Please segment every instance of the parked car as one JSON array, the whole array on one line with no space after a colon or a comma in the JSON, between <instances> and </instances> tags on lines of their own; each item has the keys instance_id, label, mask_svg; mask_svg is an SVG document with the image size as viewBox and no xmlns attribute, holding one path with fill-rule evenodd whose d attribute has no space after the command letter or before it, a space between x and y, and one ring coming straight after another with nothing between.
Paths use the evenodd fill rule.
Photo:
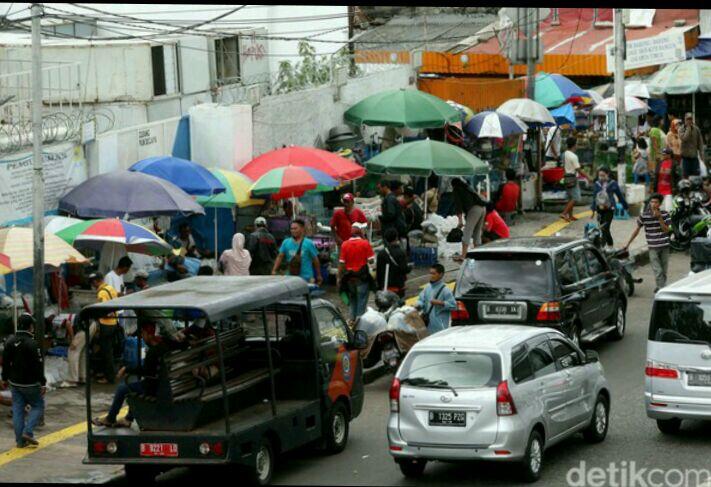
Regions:
<instances>
[{"instance_id":1,"label":"parked car","mask_svg":"<svg viewBox=\"0 0 711 487\"><path fill-rule=\"evenodd\" d=\"M584 353L558 330L517 325L485 325L473 327L454 327L433 335L416 344L404 360L393 381L390 390L390 417L388 423L389 450L405 477L422 475L428 461L486 460L516 462L524 480L535 481L540 477L545 449L580 431L590 442L602 442L607 435L610 404L609 387L595 351Z\"/></svg>"},{"instance_id":2,"label":"parked car","mask_svg":"<svg viewBox=\"0 0 711 487\"><path fill-rule=\"evenodd\" d=\"M452 313L452 325L515 323L552 327L564 331L578 346L582 340L592 341L606 335L616 339L622 339L625 333L627 298L619 274L613 271L600 251L590 241L558 238L538 238L532 237L496 241L478 248L467 254L456 283L455 294L459 308Z\"/></svg>"},{"instance_id":3,"label":"parked car","mask_svg":"<svg viewBox=\"0 0 711 487\"><path fill-rule=\"evenodd\" d=\"M659 430L666 434L678 433L683 419L711 420L711 325L711 269L688 277L662 289L656 294L649 328L645 374L645 401L647 416L656 420Z\"/></svg>"}]
</instances>

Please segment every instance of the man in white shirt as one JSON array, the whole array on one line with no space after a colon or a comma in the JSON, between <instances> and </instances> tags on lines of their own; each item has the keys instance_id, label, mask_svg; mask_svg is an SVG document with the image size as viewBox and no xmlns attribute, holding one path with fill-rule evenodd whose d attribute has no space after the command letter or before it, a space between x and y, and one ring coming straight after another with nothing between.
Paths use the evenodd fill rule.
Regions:
<instances>
[{"instance_id":1,"label":"man in white shirt","mask_svg":"<svg viewBox=\"0 0 711 487\"><path fill-rule=\"evenodd\" d=\"M125 294L125 287L123 277L130 269L133 263L129 257L125 256L120 259L116 268L108 273L104 278L104 282L114 288L120 296Z\"/></svg>"},{"instance_id":2,"label":"man in white shirt","mask_svg":"<svg viewBox=\"0 0 711 487\"><path fill-rule=\"evenodd\" d=\"M560 217L569 222L577 220L572 214L576 201L581 199L580 190L577 179L579 174L590 182L590 178L582 169L575 151L577 140L575 137L569 137L566 142L567 149L563 155L565 174L564 180L567 194L569 199Z\"/></svg>"},{"instance_id":3,"label":"man in white shirt","mask_svg":"<svg viewBox=\"0 0 711 487\"><path fill-rule=\"evenodd\" d=\"M560 161L560 154L561 146L562 142L561 131L560 127L556 126L548 129L546 140L546 161L554 161L556 162Z\"/></svg>"}]
</instances>

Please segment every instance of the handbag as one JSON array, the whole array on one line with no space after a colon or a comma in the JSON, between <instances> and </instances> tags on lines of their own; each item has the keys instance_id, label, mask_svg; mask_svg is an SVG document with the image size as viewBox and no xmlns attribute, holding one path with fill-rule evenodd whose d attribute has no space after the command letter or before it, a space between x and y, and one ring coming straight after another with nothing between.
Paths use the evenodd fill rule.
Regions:
<instances>
[{"instance_id":1,"label":"handbag","mask_svg":"<svg viewBox=\"0 0 711 487\"><path fill-rule=\"evenodd\" d=\"M292 259L289 262L288 266L289 274L293 276L298 276L301 272L302 252L302 248L305 238L303 238L299 245L296 253Z\"/></svg>"},{"instance_id":2,"label":"handbag","mask_svg":"<svg viewBox=\"0 0 711 487\"><path fill-rule=\"evenodd\" d=\"M430 303L430 305L425 313L421 313L421 317L426 327L429 327L430 321L429 316L434 306L434 305ZM447 285L442 285L442 286L438 291L434 297L433 300L437 300L440 296L443 290L446 286Z\"/></svg>"}]
</instances>

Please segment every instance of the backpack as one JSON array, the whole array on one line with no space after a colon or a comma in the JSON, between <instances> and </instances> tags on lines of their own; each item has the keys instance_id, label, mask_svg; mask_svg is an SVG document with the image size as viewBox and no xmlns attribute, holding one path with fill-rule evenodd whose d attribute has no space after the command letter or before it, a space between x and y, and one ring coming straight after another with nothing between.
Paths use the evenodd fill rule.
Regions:
<instances>
[{"instance_id":1,"label":"backpack","mask_svg":"<svg viewBox=\"0 0 711 487\"><path fill-rule=\"evenodd\" d=\"M612 203L610 197L608 193L605 189L600 189L595 197L595 201L597 210L608 210L612 208Z\"/></svg>"}]
</instances>

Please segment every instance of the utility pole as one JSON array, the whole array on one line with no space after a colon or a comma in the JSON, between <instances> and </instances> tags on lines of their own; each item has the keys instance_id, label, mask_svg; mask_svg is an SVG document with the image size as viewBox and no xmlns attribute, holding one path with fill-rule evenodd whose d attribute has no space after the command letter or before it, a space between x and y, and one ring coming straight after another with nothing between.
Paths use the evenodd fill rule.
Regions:
<instances>
[{"instance_id":1,"label":"utility pole","mask_svg":"<svg viewBox=\"0 0 711 487\"><path fill-rule=\"evenodd\" d=\"M356 9L357 7L349 5L347 8L348 10L348 36L349 40L348 44L349 58L349 65L350 75L355 76L356 68L354 46L352 40L354 36L354 29Z\"/></svg>"},{"instance_id":2,"label":"utility pole","mask_svg":"<svg viewBox=\"0 0 711 487\"><path fill-rule=\"evenodd\" d=\"M42 123L42 101L41 43L40 22L43 11L42 4L33 3L31 8L32 22L31 30L32 36L32 102L33 180L33 253L34 258L33 273L33 312L36 323L36 336L42 350L44 349L44 229L43 221L44 215L44 185L42 143L43 136Z\"/></svg>"},{"instance_id":3,"label":"utility pole","mask_svg":"<svg viewBox=\"0 0 711 487\"><path fill-rule=\"evenodd\" d=\"M526 14L524 20L524 25L526 37L526 55L527 77L527 98L531 99L535 99L535 71L536 59L538 54L537 49L537 40L534 44L534 36L537 30L538 20L538 8L525 8Z\"/></svg>"},{"instance_id":4,"label":"utility pole","mask_svg":"<svg viewBox=\"0 0 711 487\"><path fill-rule=\"evenodd\" d=\"M625 71L624 67L625 53L625 35L623 19L623 9L616 8L614 11L614 30L615 54L614 89L617 109L616 118L618 161L618 181L623 187L626 182L626 119L625 94L624 86L625 84Z\"/></svg>"}]
</instances>

